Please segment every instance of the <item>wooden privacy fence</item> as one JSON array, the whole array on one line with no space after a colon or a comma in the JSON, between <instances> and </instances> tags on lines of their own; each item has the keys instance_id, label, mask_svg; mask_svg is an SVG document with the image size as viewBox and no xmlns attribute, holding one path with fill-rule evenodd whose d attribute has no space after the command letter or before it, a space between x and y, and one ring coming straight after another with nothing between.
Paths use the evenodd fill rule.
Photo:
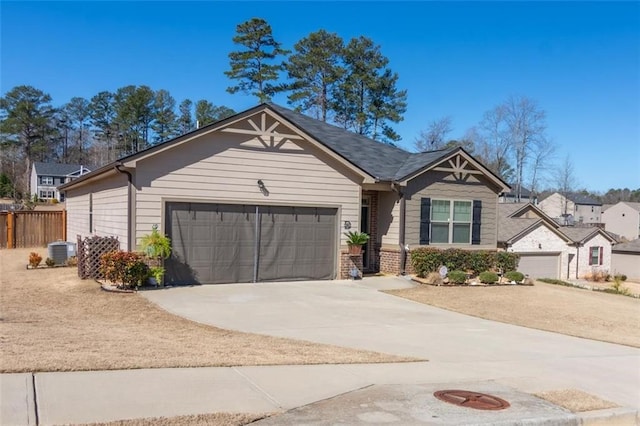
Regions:
<instances>
[{"instance_id":1,"label":"wooden privacy fence","mask_svg":"<svg viewBox=\"0 0 640 426\"><path fill-rule=\"evenodd\" d=\"M49 243L54 242L59 240L66 241L66 211L17 211L13 212L0 212L0 248L10 248L44 247Z\"/></svg>"}]
</instances>

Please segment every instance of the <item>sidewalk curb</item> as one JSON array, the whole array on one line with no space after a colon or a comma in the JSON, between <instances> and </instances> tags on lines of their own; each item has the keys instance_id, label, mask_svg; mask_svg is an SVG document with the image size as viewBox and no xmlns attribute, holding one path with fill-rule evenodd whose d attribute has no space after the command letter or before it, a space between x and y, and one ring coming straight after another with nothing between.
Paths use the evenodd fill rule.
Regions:
<instances>
[{"instance_id":1,"label":"sidewalk curb","mask_svg":"<svg viewBox=\"0 0 640 426\"><path fill-rule=\"evenodd\" d=\"M640 425L640 411L626 407L615 408L578 413L575 414L580 419L580 424L584 426L619 425Z\"/></svg>"}]
</instances>

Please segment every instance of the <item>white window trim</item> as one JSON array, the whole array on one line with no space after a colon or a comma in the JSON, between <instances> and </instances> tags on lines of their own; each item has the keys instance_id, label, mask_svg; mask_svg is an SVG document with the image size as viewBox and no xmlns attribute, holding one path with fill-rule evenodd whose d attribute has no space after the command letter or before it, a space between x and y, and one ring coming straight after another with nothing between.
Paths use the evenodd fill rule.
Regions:
<instances>
[{"instance_id":1,"label":"white window trim","mask_svg":"<svg viewBox=\"0 0 640 426\"><path fill-rule=\"evenodd\" d=\"M451 245L455 244L466 245L470 245L473 237L473 200L463 199L442 199L432 198L431 202L430 221L430 235L431 244L436 245L440 244L445 245ZM433 235L432 226L434 223L439 224L444 224L444 221L435 221L432 219L433 215L433 211L434 201L449 202L449 217L446 223L448 224L448 242L433 242ZM453 218L454 212L454 206L455 202L461 202L468 203L470 207L470 218L469 222L459 221L454 222ZM469 241L464 243L458 242L453 242L453 229L455 224L468 224L469 226Z\"/></svg>"},{"instance_id":2,"label":"white window trim","mask_svg":"<svg viewBox=\"0 0 640 426\"><path fill-rule=\"evenodd\" d=\"M48 186L52 186L54 183L54 178L50 176L43 176L41 179L42 185Z\"/></svg>"}]
</instances>

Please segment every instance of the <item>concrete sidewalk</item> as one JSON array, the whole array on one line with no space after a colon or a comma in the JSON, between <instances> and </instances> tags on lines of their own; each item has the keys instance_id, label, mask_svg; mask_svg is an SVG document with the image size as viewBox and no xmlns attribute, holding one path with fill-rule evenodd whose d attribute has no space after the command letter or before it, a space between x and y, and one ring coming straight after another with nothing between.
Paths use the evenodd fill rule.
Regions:
<instances>
[{"instance_id":1,"label":"concrete sidewalk","mask_svg":"<svg viewBox=\"0 0 640 426\"><path fill-rule=\"evenodd\" d=\"M78 424L136 418L186 415L218 412L263 413L283 412L378 384L376 395L385 395L392 401L399 394L406 394L417 386L443 389L464 386L471 390L492 390L497 396L519 401L514 407L526 408L520 415L516 408L496 413L496 419L512 425L526 413L527 424L581 424L582 418L531 396L530 392L571 387L571 382L560 378L540 377L536 371L528 370L525 376L517 373L521 366L512 365L490 371L498 378L489 382L485 381L487 364L463 367L457 364L424 363L247 367L219 368L199 368L50 373L0 375L0 425L35 425ZM613 424L637 424L637 409L621 409L589 413L583 416ZM434 402L414 398L404 402L405 410L442 412L442 407L434 406ZM397 403L376 408L376 412L397 412ZM349 408L348 399L340 406L356 415L359 404ZM478 412L468 409L468 422L473 422ZM279 424L277 416L267 424ZM458 412L457 425L464 418ZM325 403L317 410L327 410ZM395 423L407 424L404 418ZM351 421L358 423L356 416Z\"/></svg>"}]
</instances>

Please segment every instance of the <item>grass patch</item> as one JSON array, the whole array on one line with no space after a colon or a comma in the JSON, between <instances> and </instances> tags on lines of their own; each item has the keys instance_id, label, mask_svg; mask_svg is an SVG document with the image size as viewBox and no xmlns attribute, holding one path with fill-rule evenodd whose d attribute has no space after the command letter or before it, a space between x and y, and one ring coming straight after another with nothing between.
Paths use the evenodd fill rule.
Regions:
<instances>
[{"instance_id":1,"label":"grass patch","mask_svg":"<svg viewBox=\"0 0 640 426\"><path fill-rule=\"evenodd\" d=\"M571 389L567 389L563 390L557 390L538 393L535 396L567 409L575 413L619 407L617 404L602 399L598 397L579 390Z\"/></svg>"},{"instance_id":2,"label":"grass patch","mask_svg":"<svg viewBox=\"0 0 640 426\"><path fill-rule=\"evenodd\" d=\"M390 290L386 293L449 310L486 319L574 336L620 344L636 347L640 347L640 327L638 327L638 313L640 309L640 301L637 299L618 297L600 292L587 291L571 286L550 285L537 281L535 286L524 286L518 285L479 287L477 291L468 291L468 287L458 287L418 286L410 289Z\"/></svg>"},{"instance_id":3,"label":"grass patch","mask_svg":"<svg viewBox=\"0 0 640 426\"><path fill-rule=\"evenodd\" d=\"M187 415L171 417L158 417L124 420L102 423L90 423L83 426L242 426L268 417L274 414L256 414L234 413L213 413L211 414Z\"/></svg>"}]
</instances>

